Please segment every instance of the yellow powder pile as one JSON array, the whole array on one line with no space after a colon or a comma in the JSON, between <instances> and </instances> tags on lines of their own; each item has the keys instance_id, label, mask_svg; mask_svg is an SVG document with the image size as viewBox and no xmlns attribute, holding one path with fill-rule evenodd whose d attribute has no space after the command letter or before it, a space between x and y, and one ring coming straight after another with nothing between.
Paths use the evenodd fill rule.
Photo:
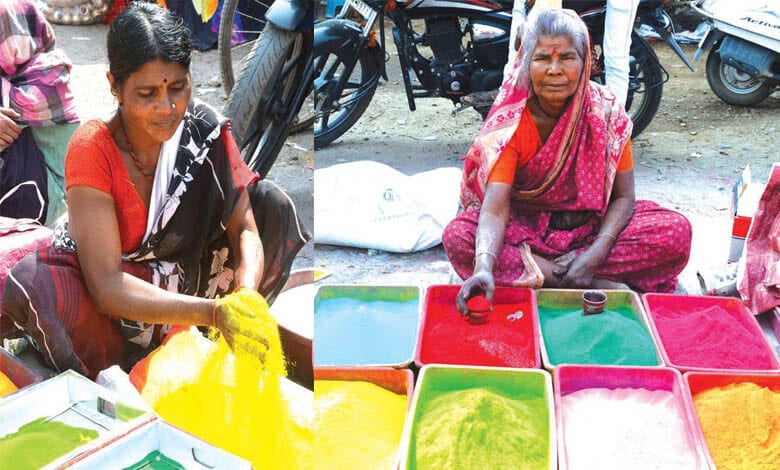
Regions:
<instances>
[{"instance_id":1,"label":"yellow powder pile","mask_svg":"<svg viewBox=\"0 0 780 470\"><path fill-rule=\"evenodd\" d=\"M315 381L314 417L316 469L391 469L397 452L404 424L407 402L406 397L398 395L374 384L361 381L324 381Z\"/></svg>"},{"instance_id":2,"label":"yellow powder pile","mask_svg":"<svg viewBox=\"0 0 780 470\"><path fill-rule=\"evenodd\" d=\"M547 402L542 397L522 400L508 398L485 387L447 392L435 397L422 408L414 442L415 464L412 468L425 469L528 468L549 468L549 427Z\"/></svg>"},{"instance_id":3,"label":"yellow powder pile","mask_svg":"<svg viewBox=\"0 0 780 470\"><path fill-rule=\"evenodd\" d=\"M264 301L255 305L257 316L252 327L260 329L261 336L267 339L269 347L264 359L237 349L235 356L223 338L214 343L200 336L195 329L175 335L155 353L150 362L147 382L141 394L163 419L229 452L251 461L256 468L293 469L310 467L313 461L313 433L311 428L300 424L294 419L292 411L280 388L280 380L284 375L284 361L276 323L268 312L268 308ZM250 298L241 301L253 302L257 300Z\"/></svg>"},{"instance_id":4,"label":"yellow powder pile","mask_svg":"<svg viewBox=\"0 0 780 470\"><path fill-rule=\"evenodd\" d=\"M5 375L0 371L0 398L16 391L17 389L16 385Z\"/></svg>"},{"instance_id":5,"label":"yellow powder pile","mask_svg":"<svg viewBox=\"0 0 780 470\"><path fill-rule=\"evenodd\" d=\"M712 458L719 470L738 469L765 470L776 470L780 464L780 392L774 392L768 388L745 382L709 389L694 395L693 400Z\"/></svg>"}]
</instances>

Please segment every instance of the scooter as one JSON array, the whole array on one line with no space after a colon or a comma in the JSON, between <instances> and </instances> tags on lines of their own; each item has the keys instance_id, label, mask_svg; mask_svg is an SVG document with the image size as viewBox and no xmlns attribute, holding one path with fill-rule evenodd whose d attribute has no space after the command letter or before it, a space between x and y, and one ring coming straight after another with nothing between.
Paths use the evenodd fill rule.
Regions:
<instances>
[{"instance_id":1,"label":"scooter","mask_svg":"<svg viewBox=\"0 0 780 470\"><path fill-rule=\"evenodd\" d=\"M706 65L706 75L710 88L720 99L729 104L741 106L753 106L764 100L780 83L780 0L741 0L737 2L730 0L700 0L691 8L707 19L709 29L700 42L698 49L694 55L694 60L700 58L705 50L709 49Z\"/></svg>"}]
</instances>

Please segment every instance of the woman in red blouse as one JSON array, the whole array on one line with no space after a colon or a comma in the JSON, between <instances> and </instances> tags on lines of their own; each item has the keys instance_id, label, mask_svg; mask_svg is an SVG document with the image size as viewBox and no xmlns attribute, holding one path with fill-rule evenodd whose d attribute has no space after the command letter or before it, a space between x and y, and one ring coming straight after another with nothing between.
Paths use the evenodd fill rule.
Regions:
<instances>
[{"instance_id":1,"label":"woman in red blouse","mask_svg":"<svg viewBox=\"0 0 780 470\"><path fill-rule=\"evenodd\" d=\"M260 181L241 159L227 119L203 103L191 98L192 86L189 70L191 46L185 24L168 10L150 3L133 3L111 22L107 41L110 89L118 101L118 109L109 119L86 122L73 136L66 161L66 180L70 222L57 228L53 246L26 258L10 272L2 307L28 335L49 365L58 370L73 369L90 376L115 363L131 366L130 362L158 344L165 324L216 326L230 343L239 337L259 351L268 345L251 331L239 330L214 299L238 289L256 289L270 301L279 293L288 275L292 260L309 235L301 229L292 201L273 183ZM240 312L250 318L254 312Z\"/></svg>"}]
</instances>

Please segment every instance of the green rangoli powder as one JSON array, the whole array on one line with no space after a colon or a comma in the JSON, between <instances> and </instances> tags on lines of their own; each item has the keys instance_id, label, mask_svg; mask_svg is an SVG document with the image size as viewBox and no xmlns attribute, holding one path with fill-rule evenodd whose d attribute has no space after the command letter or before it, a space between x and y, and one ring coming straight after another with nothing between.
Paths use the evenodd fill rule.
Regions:
<instances>
[{"instance_id":1,"label":"green rangoli powder","mask_svg":"<svg viewBox=\"0 0 780 470\"><path fill-rule=\"evenodd\" d=\"M185 470L184 466L175 460L165 455L158 450L156 450L151 452L139 461L125 468L124 470Z\"/></svg>"},{"instance_id":2,"label":"green rangoli powder","mask_svg":"<svg viewBox=\"0 0 780 470\"><path fill-rule=\"evenodd\" d=\"M637 318L630 308L605 309L601 314L584 315L581 309L539 307L540 324L546 350L550 363L554 365L566 363L577 364L623 365L650 366L658 365L656 350L649 332Z\"/></svg>"},{"instance_id":3,"label":"green rangoli powder","mask_svg":"<svg viewBox=\"0 0 780 470\"><path fill-rule=\"evenodd\" d=\"M416 458L411 468L430 469L521 468L549 468L549 413L547 401L541 397L537 398L512 399L485 388L476 388L442 393L432 399L422 408L417 426L413 452Z\"/></svg>"},{"instance_id":4,"label":"green rangoli powder","mask_svg":"<svg viewBox=\"0 0 780 470\"><path fill-rule=\"evenodd\" d=\"M24 425L15 432L0 438L0 462L13 462L13 468L17 470L38 469L77 448L89 442L98 437L98 432L90 429L73 427L57 421L51 421L45 422L46 416Z\"/></svg>"}]
</instances>

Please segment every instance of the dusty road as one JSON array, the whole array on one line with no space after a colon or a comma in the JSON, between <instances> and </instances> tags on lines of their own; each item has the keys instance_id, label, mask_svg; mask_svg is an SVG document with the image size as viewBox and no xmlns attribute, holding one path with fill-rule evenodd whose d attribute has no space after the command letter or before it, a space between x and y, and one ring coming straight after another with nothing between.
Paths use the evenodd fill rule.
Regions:
<instances>
[{"instance_id":1,"label":"dusty road","mask_svg":"<svg viewBox=\"0 0 780 470\"><path fill-rule=\"evenodd\" d=\"M637 198L651 199L685 214L694 225L694 238L690 263L680 278L682 287L692 293L699 293L696 271L719 268L727 262L731 222L729 211L732 185L746 164L750 164L754 178L765 180L772 162L780 160L780 96L776 93L756 108L739 108L724 104L710 91L704 73L704 58L696 62L697 72L690 72L665 44L655 42L654 48L671 77L665 85L660 109L652 123L633 143ZM331 145L316 152L317 169L343 162L370 159L387 164L409 175L444 166L462 168L461 158L480 129L481 123L475 112L467 111L451 116L452 105L449 101L437 98L417 100L417 111L410 113L403 91L397 55L393 49L388 64L390 81L380 86L365 114L351 130ZM346 283L430 284L452 282L450 268L441 246L419 253L400 255L382 252L317 245L315 264L334 273L329 282ZM684 45L684 51L691 58L696 46Z\"/></svg>"}]
</instances>

